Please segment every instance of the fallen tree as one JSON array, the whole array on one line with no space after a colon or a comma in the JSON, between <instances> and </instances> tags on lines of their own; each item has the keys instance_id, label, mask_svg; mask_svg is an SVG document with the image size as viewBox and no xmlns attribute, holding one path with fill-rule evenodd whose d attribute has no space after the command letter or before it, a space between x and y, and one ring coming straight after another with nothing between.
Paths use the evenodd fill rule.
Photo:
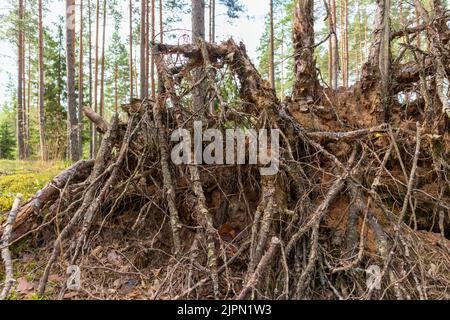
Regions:
<instances>
[{"instance_id":1,"label":"fallen tree","mask_svg":"<svg viewBox=\"0 0 450 320\"><path fill-rule=\"evenodd\" d=\"M114 224L125 216L132 217L122 226L128 236L146 232L135 244L153 252L151 267L159 272L151 276L137 272L143 281L157 287L150 298L261 298L284 299L317 298L357 299L386 298L450 298L445 290L450 284L449 227L450 223L449 154L448 120L440 98L430 105L417 104L415 112L408 115L392 97L386 105L382 100L387 91L391 95L415 86L434 70L444 72L446 63L425 59L425 64L394 64L388 67L395 72L384 87L380 85L379 51L383 39L381 5L374 43L361 80L349 89L332 90L321 85L313 68L312 1L299 1L304 8L297 8L294 35L297 80L291 97L282 102L252 64L243 45L230 40L215 45L199 41L191 45L153 44L159 78L159 90L155 99L135 100L122 107L129 117L124 124L116 114L110 124L86 107L85 114L104 135L95 161L79 162L64 172L20 209L15 225L16 237L27 234L18 227L35 223L44 217L43 208L47 209L46 218L59 217L44 271L40 276L39 293L44 294L52 271L60 260L83 267L108 240L99 238L107 223ZM171 133L181 128L193 130L195 120L202 120L203 130L214 128L223 131L231 126L255 129L280 129L279 171L266 177L258 171L265 165L184 164L176 165L170 161ZM192 91L201 84L207 89L203 108L210 111L199 114L193 106ZM377 265L381 291L367 283L366 271ZM437 50L448 43L435 43L432 48ZM205 70L200 80L194 74L201 69ZM436 19L426 24L438 23L443 19Z\"/></svg>"}]
</instances>

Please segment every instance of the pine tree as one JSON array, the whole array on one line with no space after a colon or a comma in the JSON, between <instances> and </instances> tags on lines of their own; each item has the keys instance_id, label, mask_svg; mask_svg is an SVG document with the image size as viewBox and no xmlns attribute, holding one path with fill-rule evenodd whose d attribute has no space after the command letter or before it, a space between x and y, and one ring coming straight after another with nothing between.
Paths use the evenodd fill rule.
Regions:
<instances>
[{"instance_id":1,"label":"pine tree","mask_svg":"<svg viewBox=\"0 0 450 320\"><path fill-rule=\"evenodd\" d=\"M66 0L66 56L67 64L66 62L67 74L67 93L68 97L67 101L68 141L69 146L68 147L69 159L72 161L78 161L80 158L80 154L78 144L78 122L77 105L75 89L75 0Z\"/></svg>"},{"instance_id":2,"label":"pine tree","mask_svg":"<svg viewBox=\"0 0 450 320\"><path fill-rule=\"evenodd\" d=\"M14 149L16 141L15 141L13 132L12 131L10 124L6 121L2 121L1 123L0 121L0 159L13 159L14 157Z\"/></svg>"},{"instance_id":3,"label":"pine tree","mask_svg":"<svg viewBox=\"0 0 450 320\"><path fill-rule=\"evenodd\" d=\"M45 93L44 70L44 58L43 56L44 52L43 33L42 0L38 0L38 15L39 23L38 21L39 42L38 46L39 74L39 125L40 147L41 160L45 161L48 160L48 154L46 138L45 123L44 97Z\"/></svg>"}]
</instances>

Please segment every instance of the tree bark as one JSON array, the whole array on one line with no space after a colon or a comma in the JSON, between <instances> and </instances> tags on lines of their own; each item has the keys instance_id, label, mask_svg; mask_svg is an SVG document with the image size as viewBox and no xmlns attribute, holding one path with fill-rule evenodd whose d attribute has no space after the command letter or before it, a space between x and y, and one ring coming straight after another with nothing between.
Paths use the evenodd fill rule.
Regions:
<instances>
[{"instance_id":1,"label":"tree bark","mask_svg":"<svg viewBox=\"0 0 450 320\"><path fill-rule=\"evenodd\" d=\"M84 100L83 75L83 53L84 55L83 46L83 0L80 0L80 15L79 48L79 74L78 72L79 80L78 88L79 92L79 104L78 113L79 129L78 136L79 152L81 156L83 153L83 124L82 117L83 119L82 109Z\"/></svg>"},{"instance_id":2,"label":"tree bark","mask_svg":"<svg viewBox=\"0 0 450 320\"><path fill-rule=\"evenodd\" d=\"M133 24L133 14L132 10L133 10L132 0L130 0L129 3L129 20L130 18L129 27L129 61L130 91L130 102L132 98L133 99L134 94L133 81L134 77L133 72Z\"/></svg>"},{"instance_id":3,"label":"tree bark","mask_svg":"<svg viewBox=\"0 0 450 320\"><path fill-rule=\"evenodd\" d=\"M200 39L205 40L205 5L204 0L192 0L192 12L191 16L192 24L192 42L195 44L199 38ZM205 110L204 106L205 104L205 91L201 89L205 86L201 84L195 87L193 91L193 111L199 115L204 114ZM194 83L200 81L203 76L204 72L203 68L195 71L194 78Z\"/></svg>"},{"instance_id":4,"label":"tree bark","mask_svg":"<svg viewBox=\"0 0 450 320\"><path fill-rule=\"evenodd\" d=\"M313 15L314 5L314 0L297 0L294 15L293 36L294 58L294 73L296 77L296 80L294 84L292 97L294 101L301 100L305 100L309 103L312 103L316 93L317 82L316 75L314 55L314 19Z\"/></svg>"},{"instance_id":5,"label":"tree bark","mask_svg":"<svg viewBox=\"0 0 450 320\"><path fill-rule=\"evenodd\" d=\"M275 89L275 80L274 61L274 23L273 18L274 20L273 13L273 0L270 0L269 5L269 84L270 82L272 88Z\"/></svg>"},{"instance_id":6,"label":"tree bark","mask_svg":"<svg viewBox=\"0 0 450 320\"><path fill-rule=\"evenodd\" d=\"M211 43L215 43L215 14L216 16L215 9L215 0L210 0L209 3L209 40Z\"/></svg>"},{"instance_id":7,"label":"tree bark","mask_svg":"<svg viewBox=\"0 0 450 320\"><path fill-rule=\"evenodd\" d=\"M104 0L103 3L103 24L102 45L102 56L101 65L102 69L101 70L100 91L100 108L99 112L101 116L104 116L104 88L105 66L105 51L106 29L106 21L107 17L106 4L106 0Z\"/></svg>"},{"instance_id":8,"label":"tree bark","mask_svg":"<svg viewBox=\"0 0 450 320\"><path fill-rule=\"evenodd\" d=\"M163 0L160 0L159 3L159 13L160 31L160 43L163 43L164 39L163 19Z\"/></svg>"},{"instance_id":9,"label":"tree bark","mask_svg":"<svg viewBox=\"0 0 450 320\"><path fill-rule=\"evenodd\" d=\"M329 27L331 35L330 36L330 72L330 84L332 89L337 89L338 85L338 74L339 60L338 45L336 29L336 4L335 0L329 0L329 8L330 12L329 21Z\"/></svg>"},{"instance_id":10,"label":"tree bark","mask_svg":"<svg viewBox=\"0 0 450 320\"><path fill-rule=\"evenodd\" d=\"M147 81L146 80L146 46L147 48L146 39L146 14L147 16L146 8L146 4L147 0L141 0L140 34L140 96L142 100L148 97L148 90L146 86Z\"/></svg>"},{"instance_id":11,"label":"tree bark","mask_svg":"<svg viewBox=\"0 0 450 320\"><path fill-rule=\"evenodd\" d=\"M92 39L91 26L92 21L91 18L91 0L88 0L88 29L89 37L88 35L89 45L89 79L89 107L92 108L92 42L91 37ZM94 128L92 123L90 123L89 126L90 139L89 148L89 156L92 160L94 157L94 151L93 140L92 138L94 134Z\"/></svg>"},{"instance_id":12,"label":"tree bark","mask_svg":"<svg viewBox=\"0 0 450 320\"><path fill-rule=\"evenodd\" d=\"M39 79L39 133L40 141L41 161L48 161L48 156L46 140L45 125L45 120L44 97L45 91L44 74L43 51L43 33L42 0L38 0L38 57Z\"/></svg>"},{"instance_id":13,"label":"tree bark","mask_svg":"<svg viewBox=\"0 0 450 320\"><path fill-rule=\"evenodd\" d=\"M390 100L390 58L390 16L391 0L384 0L382 9L383 13L383 21L382 38L380 46L379 60L379 64L381 83L381 92L380 94L382 106L384 114L384 121L388 122L389 118Z\"/></svg>"},{"instance_id":14,"label":"tree bark","mask_svg":"<svg viewBox=\"0 0 450 320\"><path fill-rule=\"evenodd\" d=\"M343 67L342 65L343 73L343 85L346 89L348 86L348 65L349 61L348 50L348 0L342 0L343 2L343 16L344 14L343 21L343 28L342 32L343 36Z\"/></svg>"},{"instance_id":15,"label":"tree bark","mask_svg":"<svg viewBox=\"0 0 450 320\"><path fill-rule=\"evenodd\" d=\"M151 89L151 94L152 98L155 98L155 60L153 52L151 54L151 60L150 64L151 70L150 68ZM150 43L153 43L155 40L155 0L151 0L152 5L151 12L151 39ZM150 52L150 44L147 48L148 52Z\"/></svg>"},{"instance_id":16,"label":"tree bark","mask_svg":"<svg viewBox=\"0 0 450 320\"><path fill-rule=\"evenodd\" d=\"M23 42L24 34L23 30L24 18L24 5L23 0L19 0L18 15L19 22L18 37L18 77L17 100L17 133L18 155L18 159L25 159L26 157L25 151L24 130L24 115L23 111L24 107L23 96L23 57Z\"/></svg>"},{"instance_id":17,"label":"tree bark","mask_svg":"<svg viewBox=\"0 0 450 320\"><path fill-rule=\"evenodd\" d=\"M95 48L95 53L94 70L95 68L94 75L94 111L98 113L98 72L99 60L98 56L99 44L99 38L100 6L100 0L96 0L96 25ZM97 134L94 126L93 126L91 142L92 146L91 148L93 151L93 157L94 159L97 149Z\"/></svg>"},{"instance_id":18,"label":"tree bark","mask_svg":"<svg viewBox=\"0 0 450 320\"><path fill-rule=\"evenodd\" d=\"M78 143L78 127L77 106L75 90L75 0L66 0L66 57L67 79L67 89L68 109L67 113L68 127L68 148L70 160L74 162L79 160L80 158Z\"/></svg>"},{"instance_id":19,"label":"tree bark","mask_svg":"<svg viewBox=\"0 0 450 320\"><path fill-rule=\"evenodd\" d=\"M118 111L118 75L118 66L116 63L114 70L114 108L116 114Z\"/></svg>"}]
</instances>

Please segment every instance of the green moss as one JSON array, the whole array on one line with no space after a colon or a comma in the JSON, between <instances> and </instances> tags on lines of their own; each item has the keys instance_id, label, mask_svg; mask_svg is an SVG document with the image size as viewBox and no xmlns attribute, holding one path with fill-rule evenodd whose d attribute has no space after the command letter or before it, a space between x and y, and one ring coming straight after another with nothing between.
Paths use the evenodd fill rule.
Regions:
<instances>
[{"instance_id":1,"label":"green moss","mask_svg":"<svg viewBox=\"0 0 450 320\"><path fill-rule=\"evenodd\" d=\"M45 296L41 296L43 297L39 296L39 294L37 293L33 293L28 296L28 300L46 300L47 297Z\"/></svg>"},{"instance_id":2,"label":"green moss","mask_svg":"<svg viewBox=\"0 0 450 320\"><path fill-rule=\"evenodd\" d=\"M67 165L62 162L20 161L0 160L0 212L9 212L15 197L20 192L23 196L23 201L25 201L31 197L62 170ZM5 215L0 215L0 222L5 219Z\"/></svg>"}]
</instances>

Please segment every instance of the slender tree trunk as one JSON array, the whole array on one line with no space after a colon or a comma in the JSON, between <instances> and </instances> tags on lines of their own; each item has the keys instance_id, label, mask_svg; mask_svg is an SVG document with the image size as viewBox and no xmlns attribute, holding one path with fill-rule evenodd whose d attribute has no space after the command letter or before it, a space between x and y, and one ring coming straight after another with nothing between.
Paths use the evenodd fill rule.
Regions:
<instances>
[{"instance_id":1,"label":"slender tree trunk","mask_svg":"<svg viewBox=\"0 0 450 320\"><path fill-rule=\"evenodd\" d=\"M349 55L348 44L348 0L342 0L343 2L343 16L344 14L343 21L343 85L346 89L348 86L348 70L349 58L348 53Z\"/></svg>"},{"instance_id":2,"label":"slender tree trunk","mask_svg":"<svg viewBox=\"0 0 450 320\"><path fill-rule=\"evenodd\" d=\"M150 12L151 14L150 1L152 0L146 0L146 9L145 30L145 80L146 96L147 98L149 94L150 84L150 63L151 65L150 56L150 52L149 48L150 42L150 36L151 32L150 27Z\"/></svg>"},{"instance_id":3,"label":"slender tree trunk","mask_svg":"<svg viewBox=\"0 0 450 320\"><path fill-rule=\"evenodd\" d=\"M163 21L163 0L159 0L159 13L160 31L160 43L162 44L164 40L164 36Z\"/></svg>"},{"instance_id":4,"label":"slender tree trunk","mask_svg":"<svg viewBox=\"0 0 450 320\"><path fill-rule=\"evenodd\" d=\"M344 75L343 71L344 65L344 23L343 4L343 1L345 0L339 0L339 34L340 38L339 45L339 71L341 72L341 76L342 84L344 79L343 80Z\"/></svg>"},{"instance_id":5,"label":"slender tree trunk","mask_svg":"<svg viewBox=\"0 0 450 320\"><path fill-rule=\"evenodd\" d=\"M269 19L270 23L269 24L269 82L272 88L275 89L275 79L274 60L274 23L273 18L274 20L273 14L274 16L273 7L273 0L270 0L269 5Z\"/></svg>"},{"instance_id":6,"label":"slender tree trunk","mask_svg":"<svg viewBox=\"0 0 450 320\"><path fill-rule=\"evenodd\" d=\"M358 9L358 48L359 46L358 55L357 72L357 81L359 81L360 77L360 69L363 64L363 55L364 57L363 50L363 39L361 19L361 11L359 6Z\"/></svg>"},{"instance_id":7,"label":"slender tree trunk","mask_svg":"<svg viewBox=\"0 0 450 320\"><path fill-rule=\"evenodd\" d=\"M205 4L204 0L191 0L192 8L191 18L192 22L192 42L196 43L198 39L205 39ZM195 113L201 114L205 112L205 92L202 85L198 85L193 91L193 108ZM203 76L205 70L196 70L194 77L194 83L198 82Z\"/></svg>"},{"instance_id":8,"label":"slender tree trunk","mask_svg":"<svg viewBox=\"0 0 450 320\"><path fill-rule=\"evenodd\" d=\"M366 60L368 55L367 51L368 37L367 33L368 35L367 29L368 19L366 10L364 10L364 46L363 57L364 63Z\"/></svg>"},{"instance_id":9,"label":"slender tree trunk","mask_svg":"<svg viewBox=\"0 0 450 320\"><path fill-rule=\"evenodd\" d=\"M150 62L151 67L151 71L150 75L151 81L151 95L153 99L155 96L155 61L153 51L151 54L151 64ZM155 0L152 0L151 3L152 3L151 14L151 42L152 44L155 40ZM148 49L149 53L151 50L150 51L151 46L149 44Z\"/></svg>"},{"instance_id":10,"label":"slender tree trunk","mask_svg":"<svg viewBox=\"0 0 450 320\"><path fill-rule=\"evenodd\" d=\"M89 38L88 36L89 42L89 107L92 108L92 53L92 33L91 26L92 22L91 15L91 0L88 0L88 28ZM90 158L93 159L95 154L94 149L93 139L94 131L94 126L93 124L90 120L89 122L90 142L89 147L90 145L89 152Z\"/></svg>"},{"instance_id":11,"label":"slender tree trunk","mask_svg":"<svg viewBox=\"0 0 450 320\"><path fill-rule=\"evenodd\" d=\"M78 140L79 146L79 152L81 156L83 153L83 120L82 122L83 116L82 110L84 103L84 98L83 93L84 95L83 80L83 53L84 55L83 46L83 0L80 0L80 24L79 39L80 37L79 44L80 48L79 49L79 75L78 73L79 79L78 89L79 91L79 105L78 112L79 130L78 134L79 134Z\"/></svg>"},{"instance_id":12,"label":"slender tree trunk","mask_svg":"<svg viewBox=\"0 0 450 320\"><path fill-rule=\"evenodd\" d=\"M42 5L42 0L38 0L38 58L39 80L39 117L38 115L39 123L40 151L42 161L48 161L48 154L46 141L45 122L44 96L45 92L44 74L43 51L43 28Z\"/></svg>"},{"instance_id":13,"label":"slender tree trunk","mask_svg":"<svg viewBox=\"0 0 450 320\"><path fill-rule=\"evenodd\" d=\"M24 35L23 31L24 17L24 5L23 0L19 0L18 17L19 21L18 40L18 71L17 106L17 132L18 154L19 159L25 159L26 155L25 154L24 127L23 108L24 110L23 95L23 76L22 78L23 70L23 41Z\"/></svg>"},{"instance_id":14,"label":"slender tree trunk","mask_svg":"<svg viewBox=\"0 0 450 320\"><path fill-rule=\"evenodd\" d=\"M280 45L281 51L281 68L280 77L281 75L280 82L280 97L284 99L284 58L285 51L284 46L285 46L284 35L284 27L285 26L281 25L281 41ZM283 11L282 9L281 15L283 16Z\"/></svg>"},{"instance_id":15,"label":"slender tree trunk","mask_svg":"<svg viewBox=\"0 0 450 320\"><path fill-rule=\"evenodd\" d=\"M25 31L24 33L22 48L23 46L23 52L22 63L23 61L22 73L23 93L22 91L23 99L23 132L25 151L25 158L28 158L30 154L29 137L28 132L28 123L27 110L26 105L27 107L26 86L26 42L27 36ZM25 1L24 8L24 15L26 21L26 3Z\"/></svg>"},{"instance_id":16,"label":"slender tree trunk","mask_svg":"<svg viewBox=\"0 0 450 320\"><path fill-rule=\"evenodd\" d=\"M95 53L94 70L95 68L94 75L94 111L98 113L98 78L99 56L98 58L99 51L99 32L100 10L100 1L98 0L96 2L96 25L95 48ZM94 159L97 149L97 134L96 130L95 125L93 125L92 136L92 141L91 139L93 154Z\"/></svg>"},{"instance_id":17,"label":"slender tree trunk","mask_svg":"<svg viewBox=\"0 0 450 320\"><path fill-rule=\"evenodd\" d=\"M147 14L146 11L146 7L147 0L141 0L140 34L140 95L141 99L145 99L148 95L148 91L146 85L147 81L146 80L146 27L146 18Z\"/></svg>"},{"instance_id":18,"label":"slender tree trunk","mask_svg":"<svg viewBox=\"0 0 450 320\"><path fill-rule=\"evenodd\" d=\"M131 0L129 2L129 20L130 18L129 27L129 50L130 52L129 57L130 87L130 100L132 99L134 95L133 82L134 77L133 72L133 21L133 7L132 5L133 1Z\"/></svg>"},{"instance_id":19,"label":"slender tree trunk","mask_svg":"<svg viewBox=\"0 0 450 320\"><path fill-rule=\"evenodd\" d=\"M114 71L114 105L115 113L119 112L118 111L118 67L116 63Z\"/></svg>"},{"instance_id":20,"label":"slender tree trunk","mask_svg":"<svg viewBox=\"0 0 450 320\"><path fill-rule=\"evenodd\" d=\"M75 88L75 0L66 0L66 57L67 79L67 106L68 132L69 156L70 160L74 162L79 160L80 158L78 143L78 129L77 106Z\"/></svg>"},{"instance_id":21,"label":"slender tree trunk","mask_svg":"<svg viewBox=\"0 0 450 320\"><path fill-rule=\"evenodd\" d=\"M314 19L313 15L314 9L314 0L297 0L295 8L293 30L294 64L295 83L294 84L292 97L294 101L302 100L306 100L307 103L312 103L316 93L317 81L316 76L314 56Z\"/></svg>"},{"instance_id":22,"label":"slender tree trunk","mask_svg":"<svg viewBox=\"0 0 450 320\"><path fill-rule=\"evenodd\" d=\"M209 5L209 41L212 43L216 42L215 41L215 0L210 0ZM270 0L272 1L274 0Z\"/></svg>"},{"instance_id":23,"label":"slender tree trunk","mask_svg":"<svg viewBox=\"0 0 450 320\"><path fill-rule=\"evenodd\" d=\"M339 57L338 46L336 26L336 5L335 0L329 0L330 13L329 26L331 34L330 39L330 80L332 89L337 89L338 85L338 77Z\"/></svg>"},{"instance_id":24,"label":"slender tree trunk","mask_svg":"<svg viewBox=\"0 0 450 320\"><path fill-rule=\"evenodd\" d=\"M104 87L105 65L105 51L106 29L106 21L107 17L106 4L106 0L104 0L103 3L103 24L102 45L102 49L101 70L100 91L100 110L99 114L103 117L104 113Z\"/></svg>"},{"instance_id":25,"label":"slender tree trunk","mask_svg":"<svg viewBox=\"0 0 450 320\"><path fill-rule=\"evenodd\" d=\"M26 130L26 139L29 144L30 136L30 117L31 97L32 84L31 73L31 64L32 66L31 59L31 51L32 39L28 39L28 71L27 76L28 80L27 89L27 95L26 116L27 121ZM28 147L28 152L31 150ZM28 157L30 154L28 153Z\"/></svg>"},{"instance_id":26,"label":"slender tree trunk","mask_svg":"<svg viewBox=\"0 0 450 320\"><path fill-rule=\"evenodd\" d=\"M389 92L390 84L390 27L390 16L391 0L383 0L383 27L381 39L379 58L379 64L381 83L381 96L380 94L384 115L384 121L388 123L390 116L390 110L389 106L390 98L390 90Z\"/></svg>"}]
</instances>

